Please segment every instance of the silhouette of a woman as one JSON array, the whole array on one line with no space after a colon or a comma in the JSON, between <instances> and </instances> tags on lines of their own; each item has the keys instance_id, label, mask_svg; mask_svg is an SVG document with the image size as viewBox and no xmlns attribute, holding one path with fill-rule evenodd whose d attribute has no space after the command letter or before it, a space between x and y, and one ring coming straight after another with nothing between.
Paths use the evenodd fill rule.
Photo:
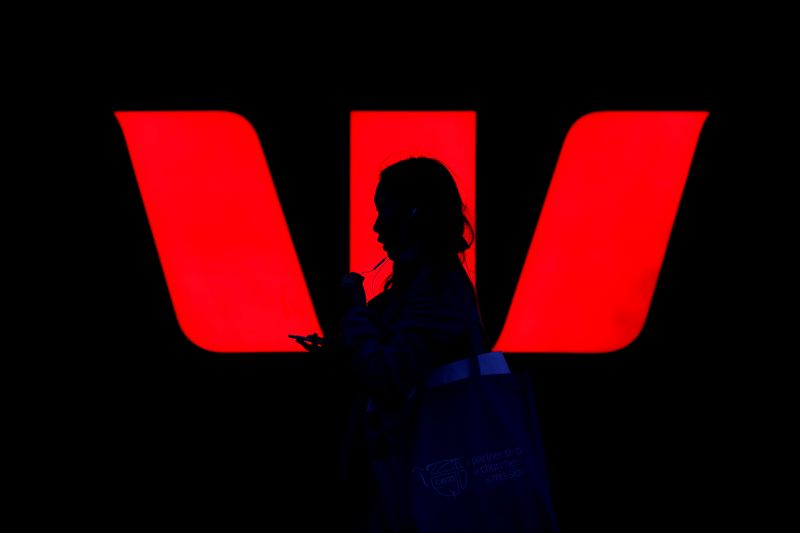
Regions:
<instances>
[{"instance_id":1,"label":"silhouette of a woman","mask_svg":"<svg viewBox=\"0 0 800 533\"><path fill-rule=\"evenodd\" d=\"M463 265L463 254L474 241L474 233L453 176L441 162L430 158L414 157L390 165L381 172L374 199L378 216L373 228L393 264L393 271L382 292L366 303L362 276L352 272L344 276L341 286L343 311L337 345L349 359L356 390L349 435L346 441L348 484L357 507L368 510L362 517L356 511L355 531L403 531L405 526L405 490L392 473L395 468L402 468L402 456L392 456L402 448L405 437L401 430L409 394L434 367L488 351L490 347L479 310L474 287ZM463 235L467 230L471 234L468 242Z\"/></svg>"},{"instance_id":2,"label":"silhouette of a woman","mask_svg":"<svg viewBox=\"0 0 800 533\"><path fill-rule=\"evenodd\" d=\"M412 472L408 454L414 423L415 391L422 390L433 368L490 351L491 345L486 334L473 285L463 265L464 253L474 241L474 232L452 175L442 163L431 158L414 157L390 165L382 170L374 198L378 216L373 228L394 266L382 292L367 302L361 275L352 271L343 277L340 287L342 313L337 334L322 346L332 358L344 362L346 380L351 384L352 404L342 449L343 489L340 501L347 506L347 532L394 532L431 531L430 518L411 505ZM483 531L490 522L492 531L557 532L551 509L537 510L531 506L548 499L542 458L530 471L538 477L537 485L525 485L533 491L541 491L541 499L532 494L529 506L526 493L512 503L497 491L493 502L483 501L463 517L459 511L457 531ZM309 351L322 350L310 336L310 341L298 340Z\"/></svg>"}]
</instances>

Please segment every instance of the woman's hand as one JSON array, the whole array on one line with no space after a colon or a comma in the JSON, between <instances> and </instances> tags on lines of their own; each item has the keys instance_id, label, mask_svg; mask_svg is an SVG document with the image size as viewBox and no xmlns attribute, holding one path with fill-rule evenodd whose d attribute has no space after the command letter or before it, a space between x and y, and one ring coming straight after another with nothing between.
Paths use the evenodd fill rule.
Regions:
<instances>
[{"instance_id":1,"label":"woman's hand","mask_svg":"<svg viewBox=\"0 0 800 533\"><path fill-rule=\"evenodd\" d=\"M306 350L310 352L322 352L326 347L327 340L321 337L317 333L313 333L305 337L290 335L299 344Z\"/></svg>"},{"instance_id":2,"label":"woman's hand","mask_svg":"<svg viewBox=\"0 0 800 533\"><path fill-rule=\"evenodd\" d=\"M366 295L363 285L364 277L355 272L350 272L344 276L339 286L340 300L344 311L357 306L366 306Z\"/></svg>"}]
</instances>

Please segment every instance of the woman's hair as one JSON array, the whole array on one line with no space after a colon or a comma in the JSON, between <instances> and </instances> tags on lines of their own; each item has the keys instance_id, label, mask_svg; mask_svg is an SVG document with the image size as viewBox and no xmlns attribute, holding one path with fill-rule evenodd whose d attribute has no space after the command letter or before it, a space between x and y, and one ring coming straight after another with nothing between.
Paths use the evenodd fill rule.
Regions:
<instances>
[{"instance_id":1,"label":"woman's hair","mask_svg":"<svg viewBox=\"0 0 800 533\"><path fill-rule=\"evenodd\" d=\"M474 243L475 233L467 215L467 207L463 202L452 174L444 164L437 160L427 157L410 157L389 165L381 171L379 186L384 194L392 198L396 205L409 210L417 209L411 221L410 235L413 241L426 256L441 258L457 257L463 265L465 258L465 251ZM393 283L395 271L386 281L384 289L388 289ZM469 232L469 241L464 236L465 232Z\"/></svg>"}]
</instances>

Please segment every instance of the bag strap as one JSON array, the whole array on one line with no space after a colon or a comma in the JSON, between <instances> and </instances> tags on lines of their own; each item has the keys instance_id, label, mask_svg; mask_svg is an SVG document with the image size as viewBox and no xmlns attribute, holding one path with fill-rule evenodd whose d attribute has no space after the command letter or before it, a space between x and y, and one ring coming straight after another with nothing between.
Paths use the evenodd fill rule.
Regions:
<instances>
[{"instance_id":1,"label":"bag strap","mask_svg":"<svg viewBox=\"0 0 800 533\"><path fill-rule=\"evenodd\" d=\"M431 371L425 383L425 389L433 389L451 383L469 378L473 379L480 376L507 374L511 373L503 352L488 352L459 360L437 367ZM376 407L372 399L368 397L366 412L373 412ZM413 387L409 393L407 399L411 399L416 394L417 388Z\"/></svg>"},{"instance_id":2,"label":"bag strap","mask_svg":"<svg viewBox=\"0 0 800 533\"><path fill-rule=\"evenodd\" d=\"M443 365L433 370L429 375L426 382L426 388L431 389L460 380L483 375L511 374L503 352L496 352L488 352Z\"/></svg>"}]
</instances>

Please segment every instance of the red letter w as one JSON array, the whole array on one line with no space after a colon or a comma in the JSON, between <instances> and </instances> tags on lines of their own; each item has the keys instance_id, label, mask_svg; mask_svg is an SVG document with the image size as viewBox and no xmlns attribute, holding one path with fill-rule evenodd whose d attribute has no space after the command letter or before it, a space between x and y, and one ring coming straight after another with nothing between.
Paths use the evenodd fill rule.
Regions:
<instances>
[{"instance_id":1,"label":"red letter w","mask_svg":"<svg viewBox=\"0 0 800 533\"><path fill-rule=\"evenodd\" d=\"M503 330L493 349L508 352L607 352L621 349L635 339L643 327L706 112L616 111L586 114L573 125L566 137ZM191 342L214 352L280 352L303 351L286 333L321 331L258 137L248 121L236 114L217 111L116 112L124 134L179 324ZM361 270L383 256L371 230L376 214L372 199L379 169L392 160L411 154L437 157L452 169L469 213L475 213L475 112L352 112L351 117L351 270ZM467 253L467 265L474 265L476 243ZM474 283L475 271L467 267Z\"/></svg>"}]
</instances>

